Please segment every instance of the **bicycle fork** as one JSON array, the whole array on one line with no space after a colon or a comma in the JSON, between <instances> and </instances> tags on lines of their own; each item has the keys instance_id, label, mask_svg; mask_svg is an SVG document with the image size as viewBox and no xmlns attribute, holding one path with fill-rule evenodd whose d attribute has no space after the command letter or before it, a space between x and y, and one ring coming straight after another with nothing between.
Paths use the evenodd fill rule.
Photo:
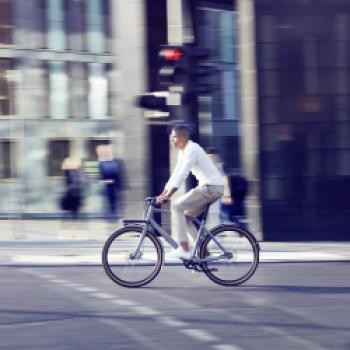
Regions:
<instances>
[{"instance_id":1,"label":"bicycle fork","mask_svg":"<svg viewBox=\"0 0 350 350\"><path fill-rule=\"evenodd\" d=\"M129 257L131 260L140 259L142 256L141 247L145 238L147 231L147 225L145 225L140 236L138 243L135 249L129 256Z\"/></svg>"}]
</instances>

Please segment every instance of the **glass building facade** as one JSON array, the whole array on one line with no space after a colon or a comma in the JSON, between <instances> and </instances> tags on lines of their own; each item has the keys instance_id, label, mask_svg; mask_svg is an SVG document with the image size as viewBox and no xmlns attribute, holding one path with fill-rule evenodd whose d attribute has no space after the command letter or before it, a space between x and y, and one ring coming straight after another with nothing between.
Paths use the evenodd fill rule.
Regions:
<instances>
[{"instance_id":1,"label":"glass building facade","mask_svg":"<svg viewBox=\"0 0 350 350\"><path fill-rule=\"evenodd\" d=\"M268 240L348 240L350 198L350 59L350 2L343 0L326 0L308 1L282 0L278 1L264 0L255 0L256 28L256 48L258 87L258 102L260 145L260 167L262 218L264 238Z\"/></svg>"},{"instance_id":2,"label":"glass building facade","mask_svg":"<svg viewBox=\"0 0 350 350\"><path fill-rule=\"evenodd\" d=\"M209 99L204 96L199 98L199 127L201 143L207 146L215 146L219 151L222 157L229 167L238 169L240 167L239 154L239 108L237 40L237 29L236 25L237 19L237 13L234 9L234 2L227 3L226 1L220 2L198 1L195 13L197 25L197 41L199 46L210 50L211 54L207 62L216 67L211 82L214 86L213 93Z\"/></svg>"},{"instance_id":3,"label":"glass building facade","mask_svg":"<svg viewBox=\"0 0 350 350\"><path fill-rule=\"evenodd\" d=\"M92 149L100 143L112 142L118 148L120 137L119 119L116 111L115 84L111 77L115 72L115 52L113 47L112 22L111 17L113 1L105 0L0 0L0 216L24 214L40 215L45 212L51 215L61 215L57 203L63 184L61 165L64 157L71 156L83 159L88 185L84 211L88 213L97 213L103 211L96 174L96 155Z\"/></svg>"}]
</instances>

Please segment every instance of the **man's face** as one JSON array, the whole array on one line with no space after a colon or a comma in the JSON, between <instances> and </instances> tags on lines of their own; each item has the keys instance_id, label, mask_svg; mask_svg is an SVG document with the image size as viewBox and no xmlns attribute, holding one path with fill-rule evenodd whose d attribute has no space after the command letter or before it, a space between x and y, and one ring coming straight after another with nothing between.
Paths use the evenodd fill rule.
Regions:
<instances>
[{"instance_id":1,"label":"man's face","mask_svg":"<svg viewBox=\"0 0 350 350\"><path fill-rule=\"evenodd\" d=\"M176 149L181 148L184 142L184 140L183 136L177 134L175 130L172 130L171 134L170 135L170 142L172 147Z\"/></svg>"}]
</instances>

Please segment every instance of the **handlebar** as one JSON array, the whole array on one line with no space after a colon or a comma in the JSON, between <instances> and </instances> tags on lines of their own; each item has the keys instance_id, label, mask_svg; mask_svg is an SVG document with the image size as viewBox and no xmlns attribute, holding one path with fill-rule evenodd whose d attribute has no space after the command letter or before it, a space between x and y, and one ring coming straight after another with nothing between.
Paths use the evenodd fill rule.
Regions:
<instances>
[{"instance_id":1,"label":"handlebar","mask_svg":"<svg viewBox=\"0 0 350 350\"><path fill-rule=\"evenodd\" d=\"M145 202L148 204L153 206L156 205L156 198L158 197L147 197L146 199L145 197ZM169 200L165 201L166 202Z\"/></svg>"},{"instance_id":2,"label":"handlebar","mask_svg":"<svg viewBox=\"0 0 350 350\"><path fill-rule=\"evenodd\" d=\"M146 199L145 197L145 202L148 204L154 205L156 200L156 197L147 197Z\"/></svg>"}]
</instances>

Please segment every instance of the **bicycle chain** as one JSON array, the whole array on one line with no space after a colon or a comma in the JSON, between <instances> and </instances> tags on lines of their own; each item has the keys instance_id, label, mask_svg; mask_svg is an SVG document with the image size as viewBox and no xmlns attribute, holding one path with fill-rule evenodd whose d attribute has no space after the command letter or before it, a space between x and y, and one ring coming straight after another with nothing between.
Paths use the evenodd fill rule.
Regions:
<instances>
[{"instance_id":1,"label":"bicycle chain","mask_svg":"<svg viewBox=\"0 0 350 350\"><path fill-rule=\"evenodd\" d=\"M197 272L203 272L203 269L202 264L196 263L194 263L190 261L183 261L184 266L188 269L191 270L193 270Z\"/></svg>"}]
</instances>

